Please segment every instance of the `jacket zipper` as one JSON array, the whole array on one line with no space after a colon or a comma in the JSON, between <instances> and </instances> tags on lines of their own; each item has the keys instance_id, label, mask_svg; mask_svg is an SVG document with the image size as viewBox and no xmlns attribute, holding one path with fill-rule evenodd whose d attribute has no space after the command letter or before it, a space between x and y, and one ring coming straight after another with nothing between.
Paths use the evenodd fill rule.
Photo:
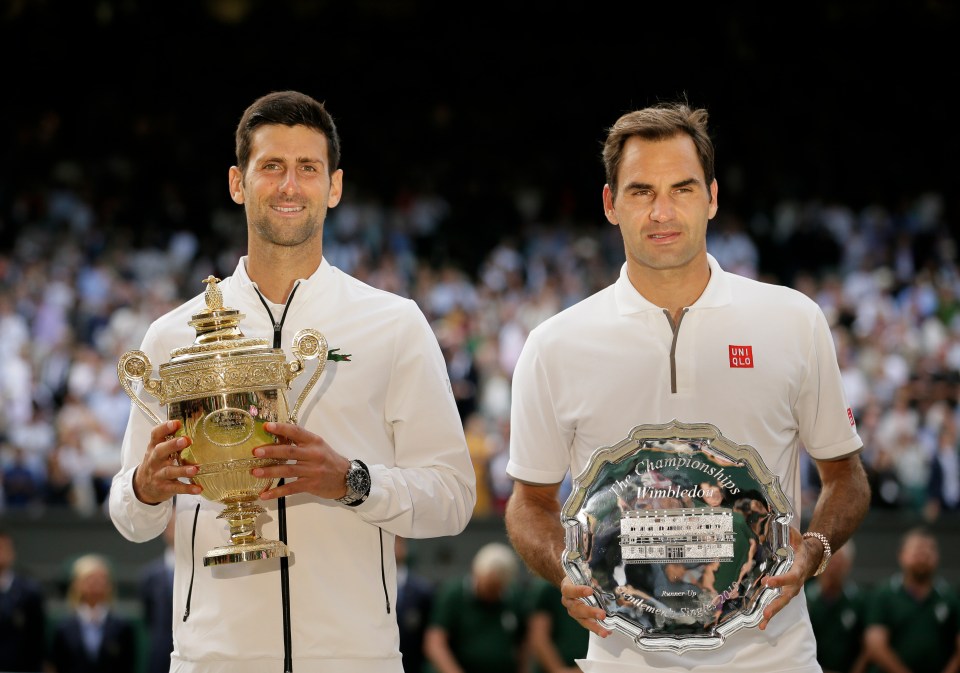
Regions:
<instances>
[{"instance_id":1,"label":"jacket zipper","mask_svg":"<svg viewBox=\"0 0 960 673\"><path fill-rule=\"evenodd\" d=\"M292 633L290 609L289 558L283 555L280 559L280 574L281 604L283 621L284 669L285 673L292 673L293 666L292 643ZM274 327L273 349L282 349L282 328L294 295L299 287L299 281L293 288L286 300L282 314L279 321L275 319L266 300L259 290L255 288L260 299ZM287 544L286 508L285 497L279 497L278 502L278 537L282 543ZM280 478L277 485L283 485L284 479Z\"/></svg>"},{"instance_id":2,"label":"jacket zipper","mask_svg":"<svg viewBox=\"0 0 960 673\"><path fill-rule=\"evenodd\" d=\"M195 543L198 515L199 515L200 503L198 503L195 510L194 520L192 529L191 540L191 576L186 600L185 609L182 621L186 622L190 614L190 610L195 572Z\"/></svg>"}]
</instances>

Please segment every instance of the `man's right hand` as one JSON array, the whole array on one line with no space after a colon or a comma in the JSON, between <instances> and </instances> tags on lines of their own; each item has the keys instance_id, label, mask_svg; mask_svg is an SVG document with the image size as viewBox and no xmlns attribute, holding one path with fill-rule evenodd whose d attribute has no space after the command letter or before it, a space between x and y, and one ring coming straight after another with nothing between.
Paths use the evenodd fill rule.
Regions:
<instances>
[{"instance_id":1,"label":"man's right hand","mask_svg":"<svg viewBox=\"0 0 960 673\"><path fill-rule=\"evenodd\" d=\"M187 437L174 438L173 434L181 427L181 421L171 420L154 427L151 433L150 441L143 459L134 474L133 485L135 495L142 503L154 505L167 500L178 494L200 494L203 488L198 485L182 481L182 478L193 478L200 469L194 465L181 465L178 461L179 453L191 444L191 440Z\"/></svg>"},{"instance_id":2,"label":"man's right hand","mask_svg":"<svg viewBox=\"0 0 960 673\"><path fill-rule=\"evenodd\" d=\"M591 606L580 599L593 595L593 589L589 586L576 584L568 576L562 580L560 587L562 595L562 605L567 609L569 614L585 628L603 638L608 636L613 632L604 627L599 621L607 617L606 612L601 608Z\"/></svg>"}]
</instances>

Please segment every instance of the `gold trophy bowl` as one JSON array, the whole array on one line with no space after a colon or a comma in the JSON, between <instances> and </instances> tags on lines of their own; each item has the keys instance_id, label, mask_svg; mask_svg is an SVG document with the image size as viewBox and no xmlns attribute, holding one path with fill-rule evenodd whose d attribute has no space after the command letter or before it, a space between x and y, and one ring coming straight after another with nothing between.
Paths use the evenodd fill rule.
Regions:
<instances>
[{"instance_id":1,"label":"gold trophy bowl","mask_svg":"<svg viewBox=\"0 0 960 673\"><path fill-rule=\"evenodd\" d=\"M282 349L272 348L266 339L244 337L238 325L245 315L223 306L217 278L211 276L204 280L206 308L195 315L188 324L197 330L194 344L172 350L170 361L159 366L159 378L151 378L152 365L147 355L140 350L128 351L119 360L117 368L120 384L139 409L158 425L163 422L132 389L132 382L141 382L144 390L166 406L167 419L182 421L176 436L189 436L193 443L180 453L179 462L198 466L199 472L190 481L203 487L202 496L225 505L218 517L229 522L230 542L205 553L204 566L288 556L288 548L282 541L265 539L259 534L255 519L266 510L259 503L259 494L277 483L276 479L256 478L250 473L253 468L280 464L277 460L253 457L253 448L278 441L262 427L267 422L297 422L298 410L326 366L328 347L325 337L315 329L302 329L295 334L292 345L295 359L287 363ZM320 361L291 412L285 396L291 381L304 371L304 361L316 358Z\"/></svg>"}]
</instances>

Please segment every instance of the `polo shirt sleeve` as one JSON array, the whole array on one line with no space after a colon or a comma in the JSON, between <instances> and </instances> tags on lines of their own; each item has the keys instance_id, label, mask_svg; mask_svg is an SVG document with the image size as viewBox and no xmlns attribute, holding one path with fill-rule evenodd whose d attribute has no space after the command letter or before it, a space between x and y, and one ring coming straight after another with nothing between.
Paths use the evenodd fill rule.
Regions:
<instances>
[{"instance_id":1,"label":"polo shirt sleeve","mask_svg":"<svg viewBox=\"0 0 960 673\"><path fill-rule=\"evenodd\" d=\"M832 334L823 312L816 304L812 304L813 316L813 330L807 361L807 374L802 384L798 401L799 433L800 439L808 452L815 460L827 460L840 458L859 452L863 443L858 434L852 410L847 401Z\"/></svg>"},{"instance_id":2,"label":"polo shirt sleeve","mask_svg":"<svg viewBox=\"0 0 960 673\"><path fill-rule=\"evenodd\" d=\"M572 444L572 430L561 426L552 392L551 372L553 365L549 360L553 354L543 347L542 332L536 327L528 337L520 354L513 374L509 458L506 470L507 474L516 480L536 484L558 484L564 479L570 464L570 448Z\"/></svg>"}]
</instances>

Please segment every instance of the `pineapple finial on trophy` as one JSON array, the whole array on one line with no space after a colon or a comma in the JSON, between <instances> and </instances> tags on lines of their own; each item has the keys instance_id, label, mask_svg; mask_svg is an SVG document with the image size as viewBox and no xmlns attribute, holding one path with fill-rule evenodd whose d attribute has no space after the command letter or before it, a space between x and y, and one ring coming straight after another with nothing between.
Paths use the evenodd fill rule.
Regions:
<instances>
[{"instance_id":1,"label":"pineapple finial on trophy","mask_svg":"<svg viewBox=\"0 0 960 673\"><path fill-rule=\"evenodd\" d=\"M220 279L212 275L210 275L201 282L208 284L205 293L205 300L207 308L212 311L217 311L223 309L223 297L221 292L218 287Z\"/></svg>"}]
</instances>

